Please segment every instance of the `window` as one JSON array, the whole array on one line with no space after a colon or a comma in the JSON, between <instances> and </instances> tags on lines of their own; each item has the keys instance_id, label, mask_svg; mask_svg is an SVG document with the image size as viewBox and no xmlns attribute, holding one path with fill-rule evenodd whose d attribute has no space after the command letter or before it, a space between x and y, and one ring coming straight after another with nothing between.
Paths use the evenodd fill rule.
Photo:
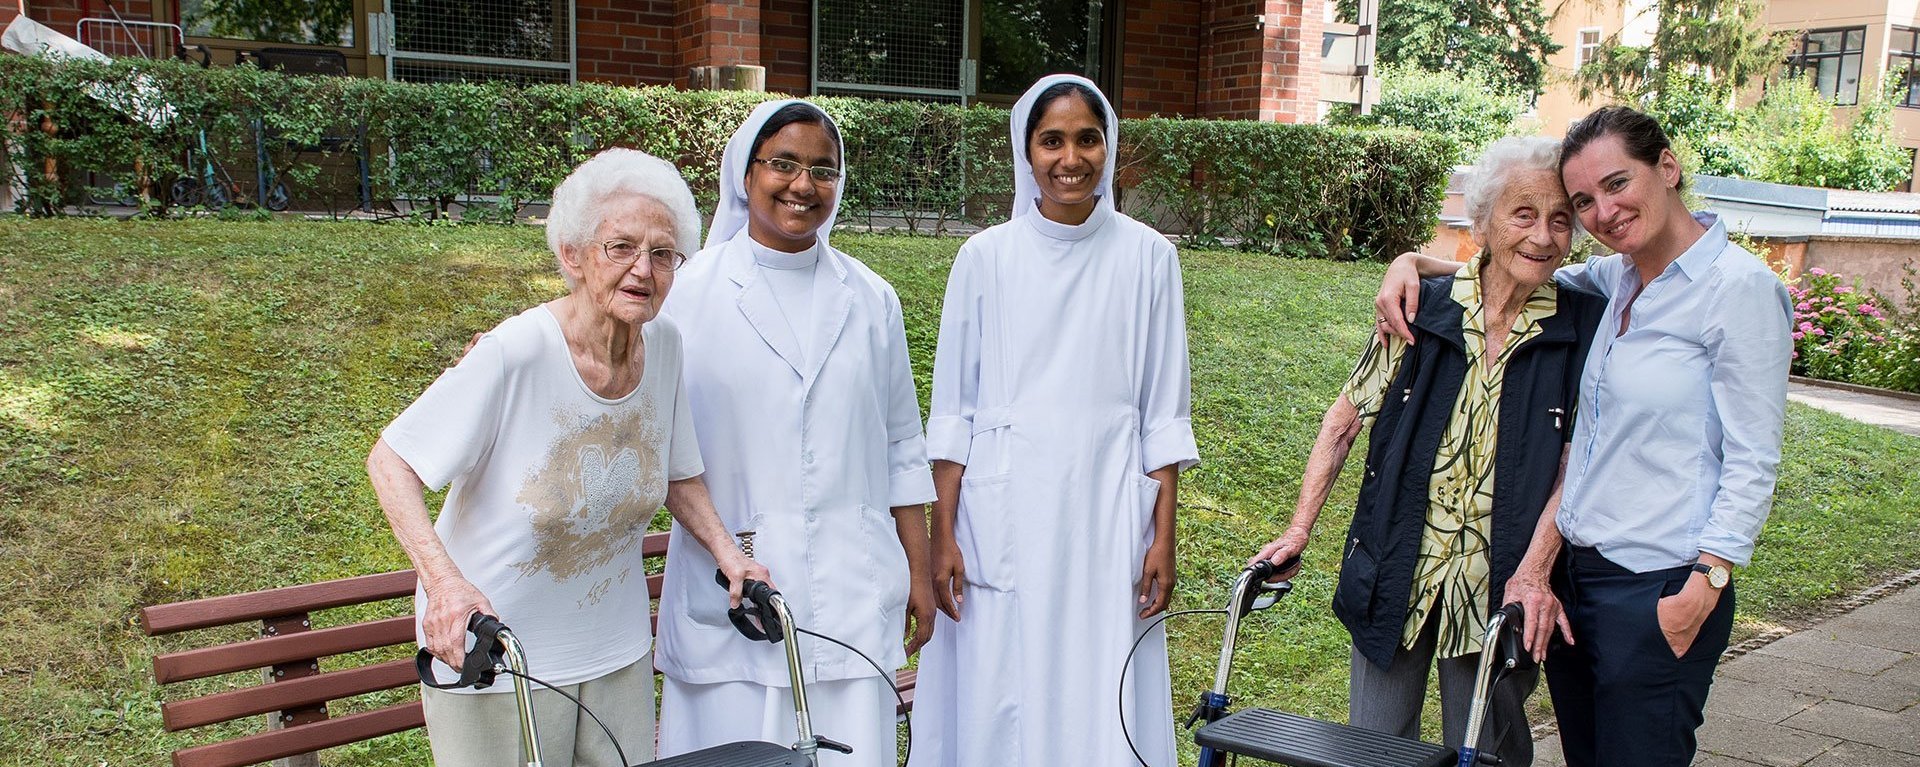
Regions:
<instances>
[{"instance_id":1,"label":"window","mask_svg":"<svg viewBox=\"0 0 1920 767\"><path fill-rule=\"evenodd\" d=\"M1891 33L1887 66L1887 78L1898 86L1897 95L1899 107L1920 108L1920 29L1895 26Z\"/></svg>"},{"instance_id":2,"label":"window","mask_svg":"<svg viewBox=\"0 0 1920 767\"><path fill-rule=\"evenodd\" d=\"M1588 63L1594 61L1597 56L1601 43L1601 29L1597 27L1589 27L1578 30L1576 43L1574 69L1578 70Z\"/></svg>"},{"instance_id":3,"label":"window","mask_svg":"<svg viewBox=\"0 0 1920 767\"><path fill-rule=\"evenodd\" d=\"M1102 52L1107 20L1103 2L1082 0L985 0L982 5L981 57L979 91L984 94L1020 94L1041 76L1059 72L1074 72L1101 83Z\"/></svg>"},{"instance_id":4,"label":"window","mask_svg":"<svg viewBox=\"0 0 1920 767\"><path fill-rule=\"evenodd\" d=\"M1802 35L1798 51L1787 62L1791 76L1810 75L1815 88L1824 96L1841 105L1857 105L1864 46L1865 26L1841 29L1812 30Z\"/></svg>"},{"instance_id":5,"label":"window","mask_svg":"<svg viewBox=\"0 0 1920 767\"><path fill-rule=\"evenodd\" d=\"M266 42L308 44L347 47L354 46L354 14L352 0L281 0L277 2L264 2L257 0L181 0L180 17L186 35Z\"/></svg>"}]
</instances>

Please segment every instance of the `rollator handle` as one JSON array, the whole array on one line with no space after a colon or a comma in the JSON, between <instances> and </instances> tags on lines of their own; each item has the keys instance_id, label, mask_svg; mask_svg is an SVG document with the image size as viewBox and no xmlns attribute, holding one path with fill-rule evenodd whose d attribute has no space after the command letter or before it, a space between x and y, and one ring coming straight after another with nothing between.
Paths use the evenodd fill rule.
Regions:
<instances>
[{"instance_id":1,"label":"rollator handle","mask_svg":"<svg viewBox=\"0 0 1920 767\"><path fill-rule=\"evenodd\" d=\"M506 649L499 639L499 633L510 630L495 617L476 612L468 618L468 632L475 635L476 641L472 650L467 653L460 669L460 677L452 683L441 683L436 679L431 666L434 656L427 648L420 648L416 654L416 671L423 685L437 689L450 689L470 687L477 689L489 688L496 678L496 668L505 664Z\"/></svg>"},{"instance_id":2,"label":"rollator handle","mask_svg":"<svg viewBox=\"0 0 1920 767\"><path fill-rule=\"evenodd\" d=\"M853 753L853 748L849 745L835 741L825 737L815 735L815 744L820 748L838 752L844 754L849 754Z\"/></svg>"},{"instance_id":3,"label":"rollator handle","mask_svg":"<svg viewBox=\"0 0 1920 767\"><path fill-rule=\"evenodd\" d=\"M778 643L783 639L782 623L772 601L780 594L766 583L750 578L742 582L742 601L740 606L728 608L728 619L741 634L751 640ZM722 588L730 588L731 582L724 571L716 569L715 580Z\"/></svg>"},{"instance_id":4,"label":"rollator handle","mask_svg":"<svg viewBox=\"0 0 1920 767\"><path fill-rule=\"evenodd\" d=\"M1535 665L1532 654L1525 650L1523 632L1525 610L1519 602L1506 604L1494 616L1501 621L1498 639L1498 647L1508 668L1529 668Z\"/></svg>"}]
</instances>

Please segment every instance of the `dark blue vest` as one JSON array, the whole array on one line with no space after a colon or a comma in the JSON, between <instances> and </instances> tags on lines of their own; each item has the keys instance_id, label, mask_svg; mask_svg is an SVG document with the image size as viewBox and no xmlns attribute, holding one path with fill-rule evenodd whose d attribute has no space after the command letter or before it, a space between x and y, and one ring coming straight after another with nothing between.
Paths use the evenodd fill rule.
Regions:
<instances>
[{"instance_id":1,"label":"dark blue vest","mask_svg":"<svg viewBox=\"0 0 1920 767\"><path fill-rule=\"evenodd\" d=\"M1360 654L1382 669L1389 667L1402 638L1410 606L1413 578L1428 508L1430 478L1438 450L1468 369L1462 321L1465 309L1451 298L1453 277L1423 280L1420 310L1413 328L1418 342L1408 350L1370 432L1359 500L1346 542L1333 607ZM1526 552L1538 520L1558 476L1563 446L1571 437L1582 366L1606 305L1604 297L1560 286L1555 314L1542 320L1540 332L1512 350L1504 375L1497 431L1490 550L1490 612L1503 603L1504 587Z\"/></svg>"}]
</instances>

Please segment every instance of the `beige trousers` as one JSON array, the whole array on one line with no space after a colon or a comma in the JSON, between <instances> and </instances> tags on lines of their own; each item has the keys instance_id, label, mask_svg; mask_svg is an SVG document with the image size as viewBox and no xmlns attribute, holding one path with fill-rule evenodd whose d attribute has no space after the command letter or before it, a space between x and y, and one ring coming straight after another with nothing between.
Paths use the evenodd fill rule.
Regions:
<instances>
[{"instance_id":1,"label":"beige trousers","mask_svg":"<svg viewBox=\"0 0 1920 767\"><path fill-rule=\"evenodd\" d=\"M491 688L503 691L467 695L422 687L422 702L430 746L437 767L524 767L518 712L511 676L502 675ZM630 766L654 759L655 716L651 652L632 665L595 679L560 688L580 699L614 732ZM584 711L554 691L533 684L533 697L542 767L623 767L608 736Z\"/></svg>"}]
</instances>

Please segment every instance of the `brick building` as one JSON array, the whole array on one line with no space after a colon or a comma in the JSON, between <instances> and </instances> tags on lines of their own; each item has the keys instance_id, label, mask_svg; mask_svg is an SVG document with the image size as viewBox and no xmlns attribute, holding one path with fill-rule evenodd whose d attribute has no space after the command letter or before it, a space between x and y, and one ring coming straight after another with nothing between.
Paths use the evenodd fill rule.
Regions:
<instances>
[{"instance_id":1,"label":"brick building","mask_svg":"<svg viewBox=\"0 0 1920 767\"><path fill-rule=\"evenodd\" d=\"M1171 115L1311 122L1321 115L1323 34L1330 32L1328 0L600 0L315 0L304 18L209 18L204 0L113 0L110 10L106 0L15 0L0 8L0 25L13 20L20 2L29 17L115 55L132 55L127 33L148 38L141 51L172 47L152 41L173 33L145 23L180 25L188 42L209 47L217 64L231 63L238 52L270 46L339 51L355 75L422 81L476 77L536 81L695 86L744 81L777 92L1009 103L1035 77L1053 71L1078 71L1101 83L1125 116ZM81 18L111 18L114 10L130 25Z\"/></svg>"}]
</instances>

